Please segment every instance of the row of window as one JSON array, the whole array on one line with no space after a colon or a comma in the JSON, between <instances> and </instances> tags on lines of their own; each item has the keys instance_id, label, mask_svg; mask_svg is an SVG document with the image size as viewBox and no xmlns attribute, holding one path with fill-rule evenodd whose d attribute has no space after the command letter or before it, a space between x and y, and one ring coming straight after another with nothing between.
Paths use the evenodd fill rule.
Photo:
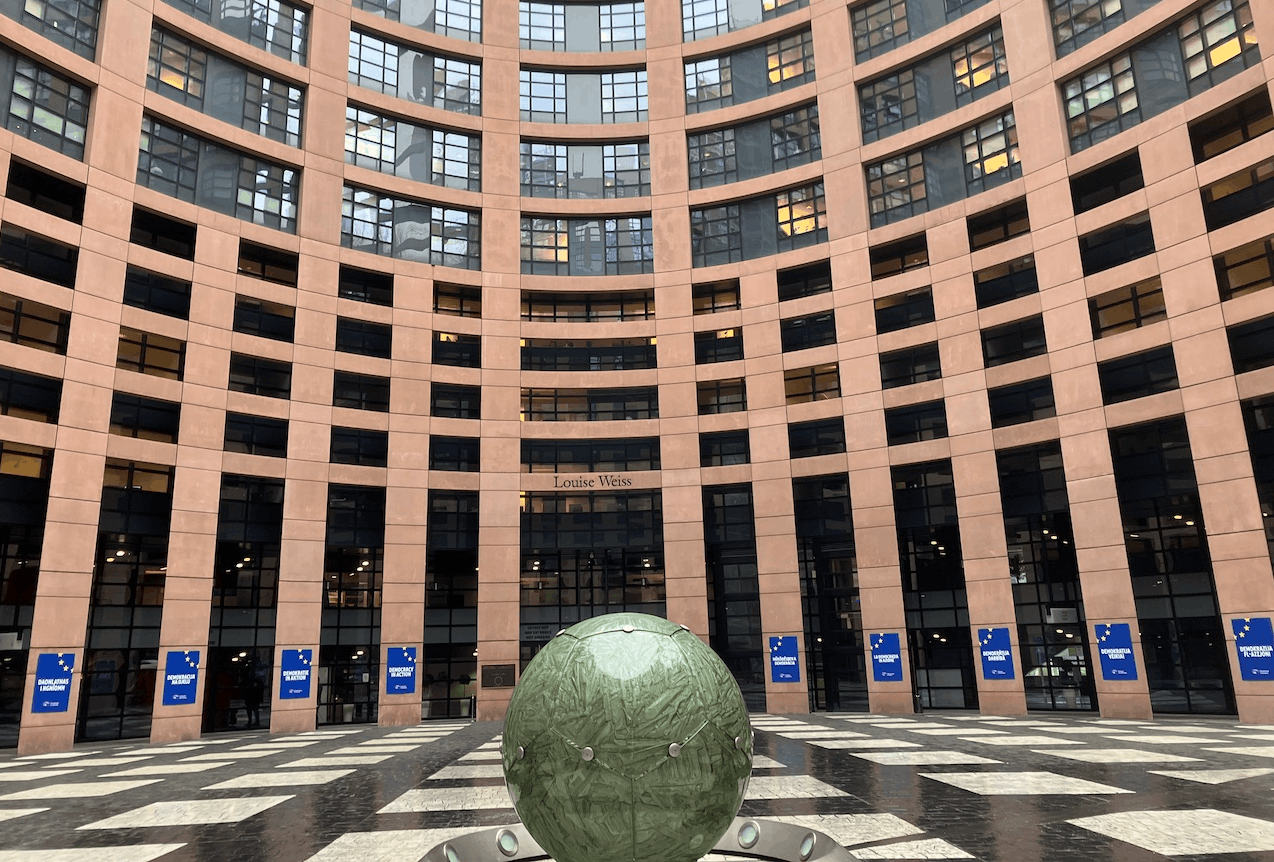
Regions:
<instances>
[{"instance_id":1,"label":"row of window","mask_svg":"<svg viewBox=\"0 0 1274 862\"><path fill-rule=\"evenodd\" d=\"M531 2L519 0L519 47L532 50L582 52L639 50L646 45L645 2L617 2L600 4Z\"/></svg>"}]
</instances>

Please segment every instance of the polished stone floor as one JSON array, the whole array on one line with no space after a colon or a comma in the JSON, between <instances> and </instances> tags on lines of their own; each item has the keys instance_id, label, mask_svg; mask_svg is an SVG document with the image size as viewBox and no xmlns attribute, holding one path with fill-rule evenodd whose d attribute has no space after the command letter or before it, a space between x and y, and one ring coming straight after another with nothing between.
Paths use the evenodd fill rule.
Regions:
<instances>
[{"instance_id":1,"label":"polished stone floor","mask_svg":"<svg viewBox=\"0 0 1274 862\"><path fill-rule=\"evenodd\" d=\"M808 825L836 838L858 859L974 859L986 862L1151 862L1169 857L1238 862L1274 862L1274 727L1256 727L1222 719L1162 719L1150 722L1106 721L1089 714L1043 715L1011 719L942 712L902 717L849 714L788 717L753 715L758 756L742 814ZM73 752L27 757L0 751L0 862L405 862L416 862L435 844L472 829L516 822L499 767L500 724L450 721L400 729L350 725L276 737L260 732L215 735L188 743L154 746L128 742L78 746Z\"/></svg>"}]
</instances>

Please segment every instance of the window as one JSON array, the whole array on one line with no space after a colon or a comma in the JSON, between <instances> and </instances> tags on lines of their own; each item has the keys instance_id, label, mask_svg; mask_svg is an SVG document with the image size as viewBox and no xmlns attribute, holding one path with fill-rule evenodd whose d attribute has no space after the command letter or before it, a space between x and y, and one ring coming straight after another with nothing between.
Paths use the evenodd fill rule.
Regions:
<instances>
[{"instance_id":1,"label":"window","mask_svg":"<svg viewBox=\"0 0 1274 862\"><path fill-rule=\"evenodd\" d=\"M297 286L299 258L297 254L241 240L237 269L240 274L293 287Z\"/></svg>"},{"instance_id":2,"label":"window","mask_svg":"<svg viewBox=\"0 0 1274 862\"><path fill-rule=\"evenodd\" d=\"M832 282L830 261L822 261L793 269L779 271L777 277L778 297L781 302L829 292L833 289Z\"/></svg>"},{"instance_id":3,"label":"window","mask_svg":"<svg viewBox=\"0 0 1274 862\"><path fill-rule=\"evenodd\" d=\"M599 389L523 389L521 395L521 421L614 421L658 418L658 387L632 387L628 388Z\"/></svg>"},{"instance_id":4,"label":"window","mask_svg":"<svg viewBox=\"0 0 1274 862\"><path fill-rule=\"evenodd\" d=\"M480 287L475 287L435 282L433 311L437 314L478 318L482 317L482 293Z\"/></svg>"},{"instance_id":5,"label":"window","mask_svg":"<svg viewBox=\"0 0 1274 862\"><path fill-rule=\"evenodd\" d=\"M788 433L790 457L795 459L847 452L843 417L837 416L828 419L797 423L793 423L788 426Z\"/></svg>"},{"instance_id":6,"label":"window","mask_svg":"<svg viewBox=\"0 0 1274 862\"><path fill-rule=\"evenodd\" d=\"M521 69L519 75L520 116L525 121L551 123L628 123L646 120L648 99L647 74L645 69L592 73L571 73Z\"/></svg>"},{"instance_id":7,"label":"window","mask_svg":"<svg viewBox=\"0 0 1274 862\"><path fill-rule=\"evenodd\" d=\"M815 161L821 157L821 139L817 104L811 104L772 117L768 120L771 146L772 169L775 173Z\"/></svg>"},{"instance_id":8,"label":"window","mask_svg":"<svg viewBox=\"0 0 1274 862\"><path fill-rule=\"evenodd\" d=\"M766 62L770 86L779 85L782 90L813 80L814 68L814 57L811 31L807 29L794 34L766 43Z\"/></svg>"},{"instance_id":9,"label":"window","mask_svg":"<svg viewBox=\"0 0 1274 862\"><path fill-rule=\"evenodd\" d=\"M1217 255L1213 259L1220 295L1223 301L1256 292L1274 284L1274 237L1267 237Z\"/></svg>"},{"instance_id":10,"label":"window","mask_svg":"<svg viewBox=\"0 0 1274 862\"><path fill-rule=\"evenodd\" d=\"M7 5L0 13L11 17L37 33L90 60L94 60L99 23L100 3L96 0L32 0L21 5Z\"/></svg>"},{"instance_id":11,"label":"window","mask_svg":"<svg viewBox=\"0 0 1274 862\"><path fill-rule=\"evenodd\" d=\"M734 127L699 132L688 136L688 157L691 188L705 188L771 174L811 162L821 156L821 140L817 104L811 104Z\"/></svg>"},{"instance_id":12,"label":"window","mask_svg":"<svg viewBox=\"0 0 1274 862\"><path fill-rule=\"evenodd\" d=\"M700 432L699 438L701 467L727 466L750 463L749 433L747 429L716 432Z\"/></svg>"},{"instance_id":13,"label":"window","mask_svg":"<svg viewBox=\"0 0 1274 862\"><path fill-rule=\"evenodd\" d=\"M0 366L0 415L9 416L53 424L58 422L63 381Z\"/></svg>"},{"instance_id":14,"label":"window","mask_svg":"<svg viewBox=\"0 0 1274 862\"><path fill-rule=\"evenodd\" d=\"M1063 83L1063 97L1072 152L1077 152L1137 124L1142 120L1137 93L1135 89L1131 54L1125 53L1092 67L1082 75Z\"/></svg>"},{"instance_id":15,"label":"window","mask_svg":"<svg viewBox=\"0 0 1274 862\"><path fill-rule=\"evenodd\" d=\"M345 157L346 163L433 185L476 191L481 191L481 145L480 136L415 124L349 104L346 112Z\"/></svg>"},{"instance_id":16,"label":"window","mask_svg":"<svg viewBox=\"0 0 1274 862\"><path fill-rule=\"evenodd\" d=\"M1080 252L1084 276L1091 275L1153 253L1155 248L1149 213L1145 213L1079 238Z\"/></svg>"},{"instance_id":17,"label":"window","mask_svg":"<svg viewBox=\"0 0 1274 862\"><path fill-rule=\"evenodd\" d=\"M229 390L275 398L288 399L291 393L292 367L290 363L237 353L231 353L228 383Z\"/></svg>"},{"instance_id":18,"label":"window","mask_svg":"<svg viewBox=\"0 0 1274 862\"><path fill-rule=\"evenodd\" d=\"M480 438L448 437L434 435L429 438L429 468L433 470L464 472L478 472L480 468Z\"/></svg>"},{"instance_id":19,"label":"window","mask_svg":"<svg viewBox=\"0 0 1274 862\"><path fill-rule=\"evenodd\" d=\"M619 51L637 50L645 47L646 32L645 17L645 3L644 2L622 2L599 5L600 29L600 50Z\"/></svg>"},{"instance_id":20,"label":"window","mask_svg":"<svg viewBox=\"0 0 1274 862\"><path fill-rule=\"evenodd\" d=\"M255 46L291 62L304 64L306 57L308 12L303 8L281 0L249 0L243 3L228 5L210 3L205 0L166 0L192 15Z\"/></svg>"},{"instance_id":21,"label":"window","mask_svg":"<svg viewBox=\"0 0 1274 862\"><path fill-rule=\"evenodd\" d=\"M882 389L890 389L941 378L941 368L939 351L937 343L930 343L879 354L882 383Z\"/></svg>"},{"instance_id":22,"label":"window","mask_svg":"<svg viewBox=\"0 0 1274 862\"><path fill-rule=\"evenodd\" d=\"M185 343L176 339L121 326L118 346L117 361L118 368L170 379L181 380L183 375Z\"/></svg>"},{"instance_id":23,"label":"window","mask_svg":"<svg viewBox=\"0 0 1274 862\"><path fill-rule=\"evenodd\" d=\"M160 214L134 207L131 224L129 242L188 260L194 260L197 227Z\"/></svg>"},{"instance_id":24,"label":"window","mask_svg":"<svg viewBox=\"0 0 1274 862\"><path fill-rule=\"evenodd\" d=\"M935 321L935 315L931 286L878 299L874 303L877 334L881 334Z\"/></svg>"},{"instance_id":25,"label":"window","mask_svg":"<svg viewBox=\"0 0 1274 862\"><path fill-rule=\"evenodd\" d=\"M971 250L976 251L1027 233L1030 229L1026 200L1023 198L994 210L969 217L967 223Z\"/></svg>"},{"instance_id":26,"label":"window","mask_svg":"<svg viewBox=\"0 0 1274 862\"><path fill-rule=\"evenodd\" d=\"M53 449L4 441L0 443L0 475L21 477L27 479L47 480L50 476L53 456ZM14 542L3 549L9 559L4 561L6 575L0 582L6 590L6 596L17 580L12 576L21 570L10 562L15 554L36 558L40 556L41 527L36 527L27 536L34 541L34 547L19 539L22 545L16 545L14 525L9 525L7 542ZM47 484L41 481L38 485L27 485L35 493L31 496L47 497ZM46 493L40 494L37 488L42 484ZM23 603L10 600L11 605Z\"/></svg>"},{"instance_id":27,"label":"window","mask_svg":"<svg viewBox=\"0 0 1274 862\"><path fill-rule=\"evenodd\" d=\"M740 309L740 291L738 279L731 279L716 282L701 283L692 285L692 306L694 315Z\"/></svg>"},{"instance_id":28,"label":"window","mask_svg":"<svg viewBox=\"0 0 1274 862\"><path fill-rule=\"evenodd\" d=\"M690 41L708 36L729 32L731 28L729 0L682 0L683 40Z\"/></svg>"},{"instance_id":29,"label":"window","mask_svg":"<svg viewBox=\"0 0 1274 862\"><path fill-rule=\"evenodd\" d=\"M481 368L481 336L461 333L435 332L432 351L432 364L477 368Z\"/></svg>"},{"instance_id":30,"label":"window","mask_svg":"<svg viewBox=\"0 0 1274 862\"><path fill-rule=\"evenodd\" d=\"M181 404L126 393L116 392L113 397L110 418L110 434L170 443L177 442L179 429Z\"/></svg>"},{"instance_id":31,"label":"window","mask_svg":"<svg viewBox=\"0 0 1274 862\"><path fill-rule=\"evenodd\" d=\"M530 2L523 0L519 4L519 27L520 47L533 50L562 51L566 50L566 22L565 5L560 3Z\"/></svg>"},{"instance_id":32,"label":"window","mask_svg":"<svg viewBox=\"0 0 1274 862\"><path fill-rule=\"evenodd\" d=\"M724 56L701 59L685 64L686 113L696 113L742 103L799 86L814 80L815 73L811 31L806 29L764 43L765 78L761 78L756 46L745 48ZM736 71L742 74L737 86L735 80Z\"/></svg>"},{"instance_id":33,"label":"window","mask_svg":"<svg viewBox=\"0 0 1274 862\"><path fill-rule=\"evenodd\" d=\"M330 462L334 464L348 464L375 467L387 467L388 447L388 432L379 430L339 427L334 426L331 430L330 451Z\"/></svg>"},{"instance_id":34,"label":"window","mask_svg":"<svg viewBox=\"0 0 1274 862\"><path fill-rule=\"evenodd\" d=\"M1240 102L1190 126L1190 136L1196 164L1239 146L1274 128L1274 119L1268 90L1263 88Z\"/></svg>"},{"instance_id":35,"label":"window","mask_svg":"<svg viewBox=\"0 0 1274 862\"><path fill-rule=\"evenodd\" d=\"M342 224L342 245L352 249L430 264L476 270L481 267L481 213L406 199L397 199L369 190L347 186L343 189Z\"/></svg>"},{"instance_id":36,"label":"window","mask_svg":"<svg viewBox=\"0 0 1274 862\"><path fill-rule=\"evenodd\" d=\"M1056 412L1051 378L1045 377L1011 385L988 389L988 395L992 427L996 428L1009 426L1055 416Z\"/></svg>"},{"instance_id":37,"label":"window","mask_svg":"<svg viewBox=\"0 0 1274 862\"><path fill-rule=\"evenodd\" d=\"M393 306L393 275L389 273L374 272L341 265L338 278L338 297L388 307Z\"/></svg>"},{"instance_id":38,"label":"window","mask_svg":"<svg viewBox=\"0 0 1274 862\"><path fill-rule=\"evenodd\" d=\"M784 371L784 385L786 404L795 404L840 397L840 390L838 366L833 363L789 370Z\"/></svg>"},{"instance_id":39,"label":"window","mask_svg":"<svg viewBox=\"0 0 1274 862\"><path fill-rule=\"evenodd\" d=\"M384 412L390 412L390 378L336 370L334 374L333 397L333 406L337 407Z\"/></svg>"},{"instance_id":40,"label":"window","mask_svg":"<svg viewBox=\"0 0 1274 862\"><path fill-rule=\"evenodd\" d=\"M432 383L431 388L430 415L434 417L470 419L481 419L481 391L479 387Z\"/></svg>"},{"instance_id":41,"label":"window","mask_svg":"<svg viewBox=\"0 0 1274 862\"><path fill-rule=\"evenodd\" d=\"M1138 150L1134 151L1126 156L1070 179L1070 188L1075 214L1089 211L1145 187Z\"/></svg>"},{"instance_id":42,"label":"window","mask_svg":"<svg viewBox=\"0 0 1274 862\"><path fill-rule=\"evenodd\" d=\"M912 151L866 166L866 172L869 208L872 215L872 226L878 226L927 211L928 205L923 151Z\"/></svg>"},{"instance_id":43,"label":"window","mask_svg":"<svg viewBox=\"0 0 1274 862\"><path fill-rule=\"evenodd\" d=\"M1038 280L1033 254L986 268L974 273L975 292L978 309L990 307L1025 296L1038 293Z\"/></svg>"},{"instance_id":44,"label":"window","mask_svg":"<svg viewBox=\"0 0 1274 862\"><path fill-rule=\"evenodd\" d=\"M653 319L654 315L654 291L563 293L522 291L521 316L523 320L573 322L624 321Z\"/></svg>"},{"instance_id":45,"label":"window","mask_svg":"<svg viewBox=\"0 0 1274 862\"><path fill-rule=\"evenodd\" d=\"M83 160L89 109L89 90L66 77L19 54L0 48L9 94L9 106L5 119L5 127L10 131L75 159Z\"/></svg>"},{"instance_id":46,"label":"window","mask_svg":"<svg viewBox=\"0 0 1274 862\"><path fill-rule=\"evenodd\" d=\"M236 297L233 325L233 331L291 343L294 339L295 323L295 309L289 306L240 295Z\"/></svg>"},{"instance_id":47,"label":"window","mask_svg":"<svg viewBox=\"0 0 1274 862\"><path fill-rule=\"evenodd\" d=\"M1220 70L1235 65L1240 69L1245 67L1244 54L1248 48L1255 48L1257 41L1248 3L1231 0L1215 0L1179 20L1177 28L1191 95L1196 95L1229 76L1214 74ZM1231 64L1236 59L1240 61L1236 64Z\"/></svg>"},{"instance_id":48,"label":"window","mask_svg":"<svg viewBox=\"0 0 1274 862\"><path fill-rule=\"evenodd\" d=\"M207 50L176 34L156 27L151 34L147 87L163 96L249 131L292 146L299 146L302 121L302 91L289 83L241 64L235 60ZM212 82L216 92L209 93L207 85Z\"/></svg>"},{"instance_id":49,"label":"window","mask_svg":"<svg viewBox=\"0 0 1274 862\"><path fill-rule=\"evenodd\" d=\"M181 319L189 319L191 283L144 270L130 265L126 272L124 283L123 300L125 304Z\"/></svg>"},{"instance_id":50,"label":"window","mask_svg":"<svg viewBox=\"0 0 1274 862\"><path fill-rule=\"evenodd\" d=\"M1243 373L1274 365L1274 316L1269 316L1226 328L1235 373Z\"/></svg>"},{"instance_id":51,"label":"window","mask_svg":"<svg viewBox=\"0 0 1274 862\"><path fill-rule=\"evenodd\" d=\"M1171 344L1160 348L1104 362L1097 364L1103 403L1108 405L1168 391L1178 388L1178 378Z\"/></svg>"},{"instance_id":52,"label":"window","mask_svg":"<svg viewBox=\"0 0 1274 862\"><path fill-rule=\"evenodd\" d=\"M985 367L993 367L1044 354L1047 349L1042 315L1037 316L982 330L982 342Z\"/></svg>"},{"instance_id":53,"label":"window","mask_svg":"<svg viewBox=\"0 0 1274 862\"><path fill-rule=\"evenodd\" d=\"M441 56L395 43L356 29L350 29L348 76L351 83L419 104L453 112L476 115L481 114L481 65L456 58Z\"/></svg>"},{"instance_id":54,"label":"window","mask_svg":"<svg viewBox=\"0 0 1274 862\"><path fill-rule=\"evenodd\" d=\"M697 393L698 415L704 415L738 412L746 410L746 381L741 378L697 382Z\"/></svg>"},{"instance_id":55,"label":"window","mask_svg":"<svg viewBox=\"0 0 1274 862\"><path fill-rule=\"evenodd\" d=\"M869 249L869 254L872 280L887 277L923 267L928 266L927 234L922 233L883 245L874 246Z\"/></svg>"},{"instance_id":56,"label":"window","mask_svg":"<svg viewBox=\"0 0 1274 862\"><path fill-rule=\"evenodd\" d=\"M1132 9L1126 12L1122 0L1050 0L1053 34L1057 52L1059 58L1068 54L1125 21L1127 15L1133 15L1152 4L1148 3L1132 4Z\"/></svg>"},{"instance_id":57,"label":"window","mask_svg":"<svg viewBox=\"0 0 1274 862\"><path fill-rule=\"evenodd\" d=\"M49 352L66 355L70 313L61 309L0 292L0 341L6 341Z\"/></svg>"},{"instance_id":58,"label":"window","mask_svg":"<svg viewBox=\"0 0 1274 862\"><path fill-rule=\"evenodd\" d=\"M567 115L567 74L558 72L521 69L519 73L520 102L521 119L525 121L553 123L560 122L569 122Z\"/></svg>"},{"instance_id":59,"label":"window","mask_svg":"<svg viewBox=\"0 0 1274 862\"><path fill-rule=\"evenodd\" d=\"M85 188L60 176L20 162L11 158L5 196L10 200L23 204L77 224L82 223L85 197Z\"/></svg>"},{"instance_id":60,"label":"window","mask_svg":"<svg viewBox=\"0 0 1274 862\"><path fill-rule=\"evenodd\" d=\"M695 358L696 364L705 364L741 360L743 356L743 343L741 327L703 332L695 332L694 337Z\"/></svg>"},{"instance_id":61,"label":"window","mask_svg":"<svg viewBox=\"0 0 1274 862\"><path fill-rule=\"evenodd\" d=\"M337 317L335 349L340 351L387 359L391 357L392 347L392 325L382 324L351 318Z\"/></svg>"},{"instance_id":62,"label":"window","mask_svg":"<svg viewBox=\"0 0 1274 862\"><path fill-rule=\"evenodd\" d=\"M146 115L143 119L136 182L140 185L216 211L282 231L295 232L299 194L300 172L296 167L277 164L196 136Z\"/></svg>"},{"instance_id":63,"label":"window","mask_svg":"<svg viewBox=\"0 0 1274 862\"><path fill-rule=\"evenodd\" d=\"M851 23L856 58L859 62L887 51L910 40L905 0L874 0L851 9Z\"/></svg>"},{"instance_id":64,"label":"window","mask_svg":"<svg viewBox=\"0 0 1274 862\"><path fill-rule=\"evenodd\" d=\"M709 266L743 260L742 224L740 218L740 208L738 204L727 204L722 206L691 210L691 233L693 266Z\"/></svg>"},{"instance_id":65,"label":"window","mask_svg":"<svg viewBox=\"0 0 1274 862\"><path fill-rule=\"evenodd\" d=\"M648 196L650 192L650 161L649 142L640 141L593 145L548 143L521 141L520 149L521 192L523 196L534 197L592 199Z\"/></svg>"},{"instance_id":66,"label":"window","mask_svg":"<svg viewBox=\"0 0 1274 862\"><path fill-rule=\"evenodd\" d=\"M776 193L775 200L777 208L778 248L780 252L808 246L813 243L826 241L826 205L823 183L820 181L814 184Z\"/></svg>"},{"instance_id":67,"label":"window","mask_svg":"<svg viewBox=\"0 0 1274 862\"><path fill-rule=\"evenodd\" d=\"M918 105L914 68L906 68L858 87L861 126L864 142L870 143L919 124L921 120Z\"/></svg>"},{"instance_id":68,"label":"window","mask_svg":"<svg viewBox=\"0 0 1274 862\"><path fill-rule=\"evenodd\" d=\"M521 445L521 461L525 472L536 473L633 471L656 470L660 468L660 441L658 437L638 437L640 438L592 439L523 439Z\"/></svg>"},{"instance_id":69,"label":"window","mask_svg":"<svg viewBox=\"0 0 1274 862\"><path fill-rule=\"evenodd\" d=\"M392 0L355 0L356 7L414 27L454 38L477 42L481 41L482 23L482 0L428 0L422 3L410 4L404 9L401 4Z\"/></svg>"},{"instance_id":70,"label":"window","mask_svg":"<svg viewBox=\"0 0 1274 862\"><path fill-rule=\"evenodd\" d=\"M650 215L643 216L600 219L561 219L524 217L521 222L521 272L528 274L571 275L617 275L653 272L653 231Z\"/></svg>"},{"instance_id":71,"label":"window","mask_svg":"<svg viewBox=\"0 0 1274 862\"><path fill-rule=\"evenodd\" d=\"M836 330L834 310L816 314L780 320L781 349L784 353L832 344L836 344Z\"/></svg>"},{"instance_id":72,"label":"window","mask_svg":"<svg viewBox=\"0 0 1274 862\"><path fill-rule=\"evenodd\" d=\"M945 402L937 401L885 410L885 421L888 445L899 445L935 439L948 437Z\"/></svg>"},{"instance_id":73,"label":"window","mask_svg":"<svg viewBox=\"0 0 1274 862\"><path fill-rule=\"evenodd\" d=\"M688 135L688 156L690 187L695 189L715 186L737 181L739 177L736 144L737 131L731 127Z\"/></svg>"},{"instance_id":74,"label":"window","mask_svg":"<svg viewBox=\"0 0 1274 862\"><path fill-rule=\"evenodd\" d=\"M1201 189L1205 219L1209 230L1214 230L1267 210L1274 206L1274 160L1269 160L1249 169L1237 173Z\"/></svg>"},{"instance_id":75,"label":"window","mask_svg":"<svg viewBox=\"0 0 1274 862\"><path fill-rule=\"evenodd\" d=\"M288 424L285 420L235 413L226 413L224 444L225 451L284 458L287 454Z\"/></svg>"},{"instance_id":76,"label":"window","mask_svg":"<svg viewBox=\"0 0 1274 862\"><path fill-rule=\"evenodd\" d=\"M4 224L0 229L0 266L39 279L68 288L74 288L78 261L78 248L26 231L11 224Z\"/></svg>"},{"instance_id":77,"label":"window","mask_svg":"<svg viewBox=\"0 0 1274 862\"><path fill-rule=\"evenodd\" d=\"M985 121L962 132L966 186L969 194L975 194L1011 179L1021 176L1021 170L1014 114L1009 112Z\"/></svg>"},{"instance_id":78,"label":"window","mask_svg":"<svg viewBox=\"0 0 1274 862\"><path fill-rule=\"evenodd\" d=\"M735 103L731 59L728 55L723 57L709 58L691 62L685 64L686 107L687 113L696 113L728 106Z\"/></svg>"},{"instance_id":79,"label":"window","mask_svg":"<svg viewBox=\"0 0 1274 862\"><path fill-rule=\"evenodd\" d=\"M1156 277L1088 299L1094 339L1138 328L1168 318L1160 278Z\"/></svg>"},{"instance_id":80,"label":"window","mask_svg":"<svg viewBox=\"0 0 1274 862\"><path fill-rule=\"evenodd\" d=\"M643 121L647 118L648 90L646 69L625 71L607 72L601 73L601 122L606 123L627 123Z\"/></svg>"},{"instance_id":81,"label":"window","mask_svg":"<svg viewBox=\"0 0 1274 862\"><path fill-rule=\"evenodd\" d=\"M986 94L996 91L1009 82L1008 66L1004 48L1002 29L998 26L973 37L951 49L950 55L954 76L956 104L960 106L969 104Z\"/></svg>"}]
</instances>

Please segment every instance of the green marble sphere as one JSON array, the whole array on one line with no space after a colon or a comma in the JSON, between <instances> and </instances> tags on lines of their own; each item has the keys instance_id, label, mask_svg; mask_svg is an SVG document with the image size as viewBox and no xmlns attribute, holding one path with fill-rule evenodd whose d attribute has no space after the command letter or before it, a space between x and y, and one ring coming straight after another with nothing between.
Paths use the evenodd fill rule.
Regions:
<instances>
[{"instance_id":1,"label":"green marble sphere","mask_svg":"<svg viewBox=\"0 0 1274 862\"><path fill-rule=\"evenodd\" d=\"M693 862L709 851L729 826L741 806L752 764L752 735L740 690L718 655L686 628L651 615L622 613L586 620L557 635L528 665L511 699L503 735L502 760L509 793L527 830L557 862Z\"/></svg>"}]
</instances>

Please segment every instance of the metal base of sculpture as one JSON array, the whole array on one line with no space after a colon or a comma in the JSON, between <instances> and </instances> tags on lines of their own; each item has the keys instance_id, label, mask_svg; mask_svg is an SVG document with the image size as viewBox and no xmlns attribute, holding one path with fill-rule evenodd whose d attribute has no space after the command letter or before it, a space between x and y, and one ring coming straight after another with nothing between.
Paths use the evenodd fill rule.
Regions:
<instances>
[{"instance_id":1,"label":"metal base of sculpture","mask_svg":"<svg viewBox=\"0 0 1274 862\"><path fill-rule=\"evenodd\" d=\"M801 826L758 818L737 817L710 852L780 862L853 862L854 858L842 845L824 833ZM437 845L423 857L422 862L528 862L551 859L521 823L511 826L491 828L455 838Z\"/></svg>"}]
</instances>

